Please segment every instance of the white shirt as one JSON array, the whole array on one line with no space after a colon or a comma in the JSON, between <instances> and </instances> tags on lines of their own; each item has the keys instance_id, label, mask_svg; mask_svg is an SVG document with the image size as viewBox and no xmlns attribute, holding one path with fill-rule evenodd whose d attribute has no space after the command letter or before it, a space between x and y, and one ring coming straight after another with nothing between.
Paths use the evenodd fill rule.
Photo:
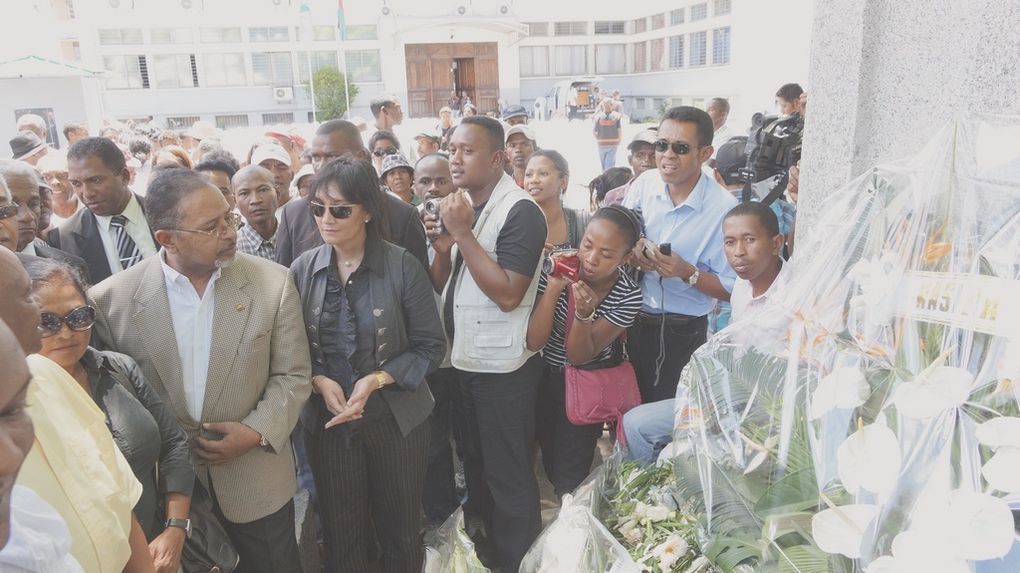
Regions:
<instances>
[{"instance_id":1,"label":"white shirt","mask_svg":"<svg viewBox=\"0 0 1020 573\"><path fill-rule=\"evenodd\" d=\"M11 495L10 518L10 536L7 543L0 552L0 571L7 573L82 573L82 568L70 553L71 541L68 528L59 512L32 490L24 486L14 485Z\"/></svg>"},{"instance_id":2,"label":"white shirt","mask_svg":"<svg viewBox=\"0 0 1020 573\"><path fill-rule=\"evenodd\" d=\"M781 265L779 273L766 291L754 298L751 282L738 277L734 284L730 299L731 311L731 323L753 316L759 312L765 305L769 297L776 292L777 287L783 283L785 274L786 264Z\"/></svg>"},{"instance_id":3,"label":"white shirt","mask_svg":"<svg viewBox=\"0 0 1020 573\"><path fill-rule=\"evenodd\" d=\"M737 135L734 131L725 124L714 132L712 144L715 150L712 156L713 158L720 147L732 138Z\"/></svg>"},{"instance_id":4,"label":"white shirt","mask_svg":"<svg viewBox=\"0 0 1020 573\"><path fill-rule=\"evenodd\" d=\"M127 219L125 229L138 248L144 259L156 253L156 248L143 212L134 194L132 194L127 205L121 214ZM116 273L123 270L116 248L116 241L115 232L111 227L112 216L102 216L96 215L97 222L101 231L100 236L104 246L111 272Z\"/></svg>"},{"instance_id":5,"label":"white shirt","mask_svg":"<svg viewBox=\"0 0 1020 573\"><path fill-rule=\"evenodd\" d=\"M34 243L36 239L32 239L34 240L24 247L20 252L20 253L33 256L37 256L37 251L36 251Z\"/></svg>"},{"instance_id":6,"label":"white shirt","mask_svg":"<svg viewBox=\"0 0 1020 573\"><path fill-rule=\"evenodd\" d=\"M164 274L172 321L180 358L183 388L190 414L195 421L201 421L207 382L208 370L210 359L215 301L215 284L221 273L220 269L215 270L206 287L204 294L201 298L188 278L166 263L165 254L162 250L159 255Z\"/></svg>"}]
</instances>

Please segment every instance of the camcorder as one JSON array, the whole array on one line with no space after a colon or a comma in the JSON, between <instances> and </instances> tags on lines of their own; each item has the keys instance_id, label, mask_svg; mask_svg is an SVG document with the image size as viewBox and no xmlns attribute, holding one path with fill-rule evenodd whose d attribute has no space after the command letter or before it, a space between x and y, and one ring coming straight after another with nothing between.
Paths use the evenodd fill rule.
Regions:
<instances>
[{"instance_id":1,"label":"camcorder","mask_svg":"<svg viewBox=\"0 0 1020 573\"><path fill-rule=\"evenodd\" d=\"M741 179L745 184L741 201L748 202L751 198L751 185L779 175L779 178L766 197L762 198L762 204L767 205L779 198L785 190L789 179L788 174L789 168L797 164L801 157L803 134L805 124L804 118L796 112L788 116L768 116L762 113L756 113L752 119L752 126L745 149L747 161L746 167L741 170Z\"/></svg>"},{"instance_id":2,"label":"camcorder","mask_svg":"<svg viewBox=\"0 0 1020 573\"><path fill-rule=\"evenodd\" d=\"M577 250L560 250L554 251L543 261L543 272L550 277L565 278L572 283L579 281L580 263Z\"/></svg>"}]
</instances>

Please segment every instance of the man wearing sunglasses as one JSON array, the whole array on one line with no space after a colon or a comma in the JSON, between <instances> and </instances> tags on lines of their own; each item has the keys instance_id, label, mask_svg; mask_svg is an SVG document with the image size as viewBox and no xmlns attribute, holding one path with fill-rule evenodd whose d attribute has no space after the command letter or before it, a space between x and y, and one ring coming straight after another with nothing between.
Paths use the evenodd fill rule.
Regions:
<instances>
[{"instance_id":1,"label":"man wearing sunglasses","mask_svg":"<svg viewBox=\"0 0 1020 573\"><path fill-rule=\"evenodd\" d=\"M309 211L310 196L292 200L280 212L280 222L276 237L276 262L288 267L302 253L323 244L322 238ZM354 124L345 120L330 120L320 125L312 142L312 166L317 172L330 161L349 153L369 161L370 155L361 141L361 133ZM391 242L405 248L427 267L427 255L424 231L416 209L395 196L385 193L386 223L385 228Z\"/></svg>"},{"instance_id":2,"label":"man wearing sunglasses","mask_svg":"<svg viewBox=\"0 0 1020 573\"><path fill-rule=\"evenodd\" d=\"M147 216L161 246L160 253L90 289L97 316L92 338L97 347L129 355L139 364L147 380L173 409L192 446L192 462L241 558L240 570L257 573L301 571L295 534L295 469L290 437L300 410L310 393L310 360L299 296L286 268L258 257L236 253L237 215L231 211L221 192L196 172L182 168L160 170L147 188Z\"/></svg>"},{"instance_id":3,"label":"man wearing sunglasses","mask_svg":"<svg viewBox=\"0 0 1020 573\"><path fill-rule=\"evenodd\" d=\"M632 183L623 205L641 213L644 221L644 236L634 250L634 261L644 273L642 280L643 306L637 320L629 333L631 360L635 368L643 403L674 398L682 367L686 365L695 349L705 342L707 334L707 316L718 300L727 301L736 277L725 256L722 233L722 222L726 214L738 201L702 171L702 165L712 156L714 128L711 117L704 111L693 107L679 106L668 109L659 125L655 145L656 169L645 172Z\"/></svg>"}]
</instances>

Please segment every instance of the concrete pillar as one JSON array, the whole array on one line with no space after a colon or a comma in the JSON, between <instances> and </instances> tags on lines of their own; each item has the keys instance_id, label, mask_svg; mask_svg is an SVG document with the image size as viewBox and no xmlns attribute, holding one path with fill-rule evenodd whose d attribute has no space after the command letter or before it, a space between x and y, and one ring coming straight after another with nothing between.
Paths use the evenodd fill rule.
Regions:
<instances>
[{"instance_id":1,"label":"concrete pillar","mask_svg":"<svg viewBox=\"0 0 1020 573\"><path fill-rule=\"evenodd\" d=\"M809 227L824 196L873 165L913 155L955 111L977 111L1020 114L1020 0L818 0L815 5L800 200L798 216L798 238Z\"/></svg>"}]
</instances>

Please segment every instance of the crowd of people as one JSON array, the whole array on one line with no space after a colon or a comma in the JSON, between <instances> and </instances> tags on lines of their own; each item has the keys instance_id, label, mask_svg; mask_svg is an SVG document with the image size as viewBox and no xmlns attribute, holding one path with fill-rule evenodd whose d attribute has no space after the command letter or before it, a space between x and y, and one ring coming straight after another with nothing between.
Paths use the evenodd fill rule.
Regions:
<instances>
[{"instance_id":1,"label":"crowd of people","mask_svg":"<svg viewBox=\"0 0 1020 573\"><path fill-rule=\"evenodd\" d=\"M434 132L422 133L407 154L392 130L404 117L394 95L372 100L373 125L331 119L319 125L311 142L291 133L268 131L241 159L224 150L211 126L197 125L182 133L144 125L92 135L80 124L65 125L66 153L48 147L34 117L22 120L11 160L0 160L0 290L0 349L5 367L0 374L0 571L173 572L236 555L238 572L301 572L295 525L295 491L308 490L325 572L419 572L423 561L423 534L463 507L480 556L495 571L514 572L542 528L536 452L557 497L572 492L591 471L599 440L618 419L577 424L564 397L572 368L595 370L630 360L642 403L621 420L630 456L649 464L669 441L681 370L719 322L713 319L728 302L732 320L747 320L782 282L798 182L794 172L784 198L770 206L738 200L746 139L725 137L728 101L716 98L707 109L674 107L627 143L627 167L615 166L620 114L610 96L593 122L605 171L590 183L591 209L575 210L562 205L571 169L562 153L539 146L523 106L506 106L500 119L469 114L471 103L453 93ZM804 105L800 93L785 85L776 101Z\"/></svg>"}]
</instances>

